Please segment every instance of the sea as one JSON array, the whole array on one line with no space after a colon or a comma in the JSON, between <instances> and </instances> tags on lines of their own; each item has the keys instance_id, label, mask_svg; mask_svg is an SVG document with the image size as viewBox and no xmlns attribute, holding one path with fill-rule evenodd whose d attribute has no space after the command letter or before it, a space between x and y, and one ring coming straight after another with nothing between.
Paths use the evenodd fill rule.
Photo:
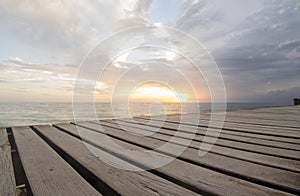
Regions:
<instances>
[{"instance_id":1,"label":"sea","mask_svg":"<svg viewBox=\"0 0 300 196\"><path fill-rule=\"evenodd\" d=\"M50 124L66 122L78 121L117 118L135 116L165 115L170 114L179 114L194 113L209 112L211 111L211 103L142 103L138 102L132 103L113 103L115 104L107 103L59 103L55 102L47 103L0 103L0 128L16 126L23 126L43 124ZM279 106L278 104L270 103L237 103L234 102L226 104L227 108L227 111L236 110L257 108L266 107Z\"/></svg>"}]
</instances>

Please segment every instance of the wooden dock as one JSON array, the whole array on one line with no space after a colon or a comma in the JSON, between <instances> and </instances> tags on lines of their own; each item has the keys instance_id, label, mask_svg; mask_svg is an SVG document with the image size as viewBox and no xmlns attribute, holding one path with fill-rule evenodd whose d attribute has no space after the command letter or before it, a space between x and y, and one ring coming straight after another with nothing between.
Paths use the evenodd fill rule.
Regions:
<instances>
[{"instance_id":1,"label":"wooden dock","mask_svg":"<svg viewBox=\"0 0 300 196\"><path fill-rule=\"evenodd\" d=\"M139 117L134 120L126 119L101 121L18 127L0 129L0 195L42 195L137 195L300 195L300 106L287 106L285 107L277 107L227 112L223 128L216 142L210 151L204 156L199 156L199 149L208 127L210 114L202 114L198 124L194 124L192 120L198 117L192 114L186 114L185 119L191 119L190 123L185 121L184 126L179 127L180 115L169 115L164 122L158 117L152 117L152 124L147 124L149 117ZM148 164L143 160L125 155L105 144L94 141L89 137L85 137L77 132L107 135L115 142L130 149L142 151L154 149L163 156L175 157L173 152L156 149L168 142L173 142L174 147L183 145L196 127L197 133L187 149L170 163L161 167L147 171L128 171L116 168L102 161L89 150L83 141L100 154L117 159L126 165L142 168ZM143 137L129 132L135 133L140 132L150 133ZM170 141L171 137L181 137L177 140ZM179 136L173 136L177 131L183 133ZM213 128L218 128L217 125L209 125ZM103 130L98 129L100 123ZM126 132L121 128L126 127ZM159 127L162 122L163 127ZM212 133L211 137L215 137Z\"/></svg>"}]
</instances>

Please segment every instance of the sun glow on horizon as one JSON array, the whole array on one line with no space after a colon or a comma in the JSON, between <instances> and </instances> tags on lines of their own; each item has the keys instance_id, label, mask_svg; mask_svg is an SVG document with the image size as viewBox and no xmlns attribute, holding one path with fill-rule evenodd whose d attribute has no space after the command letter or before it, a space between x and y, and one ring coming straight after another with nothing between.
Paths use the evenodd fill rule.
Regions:
<instances>
[{"instance_id":1,"label":"sun glow on horizon","mask_svg":"<svg viewBox=\"0 0 300 196\"><path fill-rule=\"evenodd\" d=\"M162 86L143 85L135 89L133 93L132 93L130 97L130 101L137 102L171 102L175 103L182 102L187 102L189 97L187 94L182 93L178 93L169 88Z\"/></svg>"}]
</instances>

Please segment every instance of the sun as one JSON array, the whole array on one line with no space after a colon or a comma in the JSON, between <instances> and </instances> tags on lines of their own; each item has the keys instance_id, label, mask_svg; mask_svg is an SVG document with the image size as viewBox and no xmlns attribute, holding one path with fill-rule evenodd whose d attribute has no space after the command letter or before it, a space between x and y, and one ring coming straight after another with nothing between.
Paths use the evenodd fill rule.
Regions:
<instances>
[{"instance_id":1,"label":"sun","mask_svg":"<svg viewBox=\"0 0 300 196\"><path fill-rule=\"evenodd\" d=\"M135 102L171 102L175 103L180 102L187 102L188 100L188 95L183 93L178 93L169 88L162 85L151 85L147 84L149 85L144 85L140 86L134 90L130 96L130 101Z\"/></svg>"}]
</instances>

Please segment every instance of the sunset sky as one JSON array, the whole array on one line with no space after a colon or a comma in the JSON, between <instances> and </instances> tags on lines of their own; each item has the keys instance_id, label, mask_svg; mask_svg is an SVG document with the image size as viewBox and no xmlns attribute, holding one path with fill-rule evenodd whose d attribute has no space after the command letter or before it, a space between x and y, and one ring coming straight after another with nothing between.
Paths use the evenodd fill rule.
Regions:
<instances>
[{"instance_id":1,"label":"sunset sky","mask_svg":"<svg viewBox=\"0 0 300 196\"><path fill-rule=\"evenodd\" d=\"M198 55L200 60L207 68L215 61L223 78L228 101L259 102L271 102L290 103L294 97L300 97L300 2L296 0L254 0L250 1L232 0L109 0L87 0L83 1L65 0L0 0L0 73L0 102L17 101L37 101L41 102L56 101L68 102L72 101L73 88L80 65L88 55L91 50L112 34L131 28L150 25L172 27L190 35L205 47L209 53L204 52ZM117 100L146 101L166 101L170 102L191 101L210 101L209 88L214 88L204 82L206 77L213 77L215 73L199 75L191 63L184 61L175 50L155 48L142 48L125 51L114 59L103 72L102 76L96 81L88 76L78 79L88 85L93 86L93 91L84 92L94 94L96 101L110 101L112 96ZM183 47L185 41L179 40L174 41L174 35L170 32L159 31L158 37L170 38L178 50L191 54L195 48L189 47ZM161 45L141 34L129 41L137 45L148 44ZM104 62L99 58L95 61L95 66ZM206 61L209 54L214 58Z\"/></svg>"}]
</instances>

